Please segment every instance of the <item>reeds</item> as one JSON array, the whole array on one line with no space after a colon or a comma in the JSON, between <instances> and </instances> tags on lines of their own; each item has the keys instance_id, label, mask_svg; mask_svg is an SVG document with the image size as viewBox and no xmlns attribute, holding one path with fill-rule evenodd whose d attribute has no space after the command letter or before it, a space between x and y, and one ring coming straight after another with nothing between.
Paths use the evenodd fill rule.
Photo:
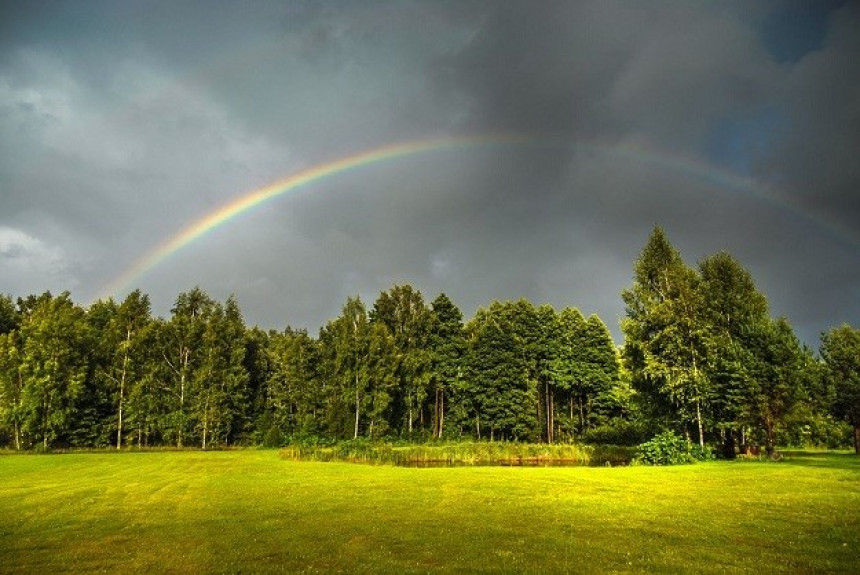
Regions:
<instances>
[{"instance_id":1,"label":"reeds","mask_svg":"<svg viewBox=\"0 0 860 575\"><path fill-rule=\"evenodd\" d=\"M358 440L341 442L328 446L293 444L280 449L280 456L285 459L307 461L336 461L357 463L423 467L444 466L495 465L559 465L582 466L627 465L634 455L634 448L619 446L599 446L568 444L544 444L505 442L466 442L411 444L401 445Z\"/></svg>"}]
</instances>

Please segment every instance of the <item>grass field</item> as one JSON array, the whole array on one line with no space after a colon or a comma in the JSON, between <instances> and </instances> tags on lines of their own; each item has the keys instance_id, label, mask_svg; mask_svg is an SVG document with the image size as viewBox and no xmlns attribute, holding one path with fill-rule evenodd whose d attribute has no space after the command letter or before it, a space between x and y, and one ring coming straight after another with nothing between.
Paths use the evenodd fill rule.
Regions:
<instances>
[{"instance_id":1,"label":"grass field","mask_svg":"<svg viewBox=\"0 0 860 575\"><path fill-rule=\"evenodd\" d=\"M170 452L0 456L0 572L20 573L95 572L143 573L254 572L550 572L855 572L860 571L860 458L846 454L790 454L783 462L716 462L674 467L556 468L457 467L420 469L338 463L295 462L279 459L277 451L239 451L231 452Z\"/></svg>"}]
</instances>

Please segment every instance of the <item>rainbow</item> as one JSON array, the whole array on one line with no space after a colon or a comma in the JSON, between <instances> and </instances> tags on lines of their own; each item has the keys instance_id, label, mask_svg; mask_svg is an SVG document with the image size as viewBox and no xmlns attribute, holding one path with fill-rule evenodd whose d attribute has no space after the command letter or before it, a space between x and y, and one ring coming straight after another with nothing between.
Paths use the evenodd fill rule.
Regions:
<instances>
[{"instance_id":1,"label":"rainbow","mask_svg":"<svg viewBox=\"0 0 860 575\"><path fill-rule=\"evenodd\" d=\"M247 193L193 223L148 253L106 286L100 297L104 298L127 291L144 275L187 245L235 217L272 199L317 181L349 171L381 162L424 153L494 145L522 145L533 142L534 138L512 134L495 134L491 135L452 137L406 142L385 146L314 166L258 189Z\"/></svg>"},{"instance_id":2,"label":"rainbow","mask_svg":"<svg viewBox=\"0 0 860 575\"><path fill-rule=\"evenodd\" d=\"M100 297L104 298L128 291L148 272L189 244L232 219L255 207L289 192L329 177L378 163L414 155L476 147L515 145L545 145L552 148L563 146L580 152L606 154L626 160L650 165L702 181L719 189L733 191L772 205L822 229L852 249L860 248L860 240L854 232L807 210L752 179L718 168L699 160L662 153L656 153L628 144L573 143L514 134L495 134L491 135L451 137L398 143L373 149L314 166L245 194L192 223L177 234L146 254L105 287Z\"/></svg>"}]
</instances>

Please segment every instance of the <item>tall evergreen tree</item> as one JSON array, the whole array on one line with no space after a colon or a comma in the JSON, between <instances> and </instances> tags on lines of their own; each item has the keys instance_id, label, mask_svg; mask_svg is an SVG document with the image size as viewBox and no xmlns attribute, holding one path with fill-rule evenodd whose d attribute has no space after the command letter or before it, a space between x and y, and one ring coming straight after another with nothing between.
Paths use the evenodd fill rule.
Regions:
<instances>
[{"instance_id":1,"label":"tall evergreen tree","mask_svg":"<svg viewBox=\"0 0 860 575\"><path fill-rule=\"evenodd\" d=\"M784 317L763 324L759 324L751 344L752 353L749 359L750 386L748 393L751 420L764 434L767 454L772 456L774 452L776 431L797 403L805 398L804 370L812 360L811 355L802 348L789 322Z\"/></svg>"},{"instance_id":2,"label":"tall evergreen tree","mask_svg":"<svg viewBox=\"0 0 860 575\"><path fill-rule=\"evenodd\" d=\"M759 328L770 322L767 300L757 289L750 273L729 254L722 252L702 260L699 265L701 277L700 289L703 308L703 318L707 326L707 360L705 368L713 388L712 408L715 425L724 436L724 456L734 458L736 441L744 426L749 424L752 418L750 392L752 386L751 375L748 368L751 364L755 336L763 331Z\"/></svg>"}]
</instances>

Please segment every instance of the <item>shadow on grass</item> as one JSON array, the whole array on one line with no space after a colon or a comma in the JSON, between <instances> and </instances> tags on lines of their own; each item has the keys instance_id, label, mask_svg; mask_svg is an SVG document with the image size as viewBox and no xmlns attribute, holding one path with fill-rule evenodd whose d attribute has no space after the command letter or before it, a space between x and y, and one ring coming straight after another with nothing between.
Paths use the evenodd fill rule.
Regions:
<instances>
[{"instance_id":1,"label":"shadow on grass","mask_svg":"<svg viewBox=\"0 0 860 575\"><path fill-rule=\"evenodd\" d=\"M860 455L844 452L839 453L829 452L801 451L788 450L779 452L782 456L782 463L807 467L814 467L847 470L860 472Z\"/></svg>"}]
</instances>

